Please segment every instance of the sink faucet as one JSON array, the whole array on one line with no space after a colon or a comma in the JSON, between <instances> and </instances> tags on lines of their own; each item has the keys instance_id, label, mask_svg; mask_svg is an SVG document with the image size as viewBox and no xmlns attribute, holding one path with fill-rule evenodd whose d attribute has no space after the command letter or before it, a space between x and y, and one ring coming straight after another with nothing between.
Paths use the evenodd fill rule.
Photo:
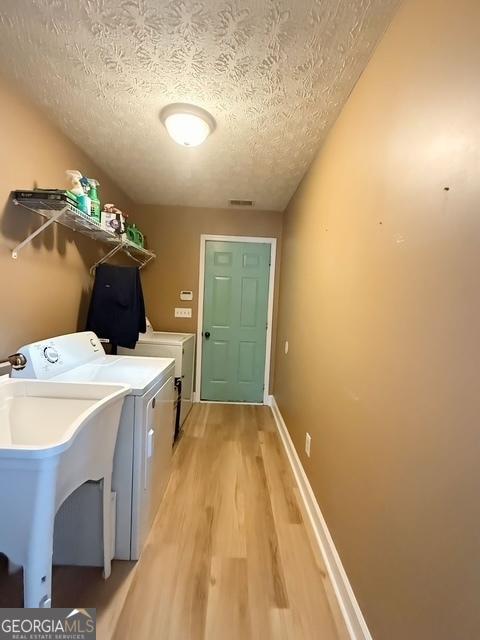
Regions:
<instances>
[{"instance_id":1,"label":"sink faucet","mask_svg":"<svg viewBox=\"0 0 480 640\"><path fill-rule=\"evenodd\" d=\"M7 357L4 361L0 361L0 369L6 366L10 366L13 370L23 370L27 364L27 360L25 356L21 353L17 353Z\"/></svg>"}]
</instances>

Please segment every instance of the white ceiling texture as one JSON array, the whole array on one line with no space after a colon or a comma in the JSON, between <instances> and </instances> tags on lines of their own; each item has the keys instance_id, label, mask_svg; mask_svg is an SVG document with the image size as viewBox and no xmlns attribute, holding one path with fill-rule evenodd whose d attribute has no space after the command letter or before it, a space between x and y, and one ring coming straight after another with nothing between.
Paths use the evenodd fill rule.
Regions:
<instances>
[{"instance_id":1,"label":"white ceiling texture","mask_svg":"<svg viewBox=\"0 0 480 640\"><path fill-rule=\"evenodd\" d=\"M253 199L258 209L283 210L348 96L395 11L396 0L0 0L0 71L19 82L23 90L50 115L51 119L110 174L135 201L144 203L226 207L229 199ZM209 110L218 124L212 136L199 148L185 148L174 144L158 119L161 108L171 102L189 102Z\"/></svg>"}]
</instances>

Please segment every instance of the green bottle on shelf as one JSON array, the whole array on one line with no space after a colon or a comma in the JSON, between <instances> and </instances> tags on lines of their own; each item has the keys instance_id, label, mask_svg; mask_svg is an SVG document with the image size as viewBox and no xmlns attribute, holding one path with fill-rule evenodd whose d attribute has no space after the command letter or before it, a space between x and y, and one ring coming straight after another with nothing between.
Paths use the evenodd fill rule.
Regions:
<instances>
[{"instance_id":1,"label":"green bottle on shelf","mask_svg":"<svg viewBox=\"0 0 480 640\"><path fill-rule=\"evenodd\" d=\"M144 237L140 230L136 227L135 223L127 227L127 238L132 242L140 247L144 248Z\"/></svg>"},{"instance_id":2,"label":"green bottle on shelf","mask_svg":"<svg viewBox=\"0 0 480 640\"><path fill-rule=\"evenodd\" d=\"M98 221L100 224L101 216L101 206L100 201L98 195L98 191L99 183L96 179L88 178L89 186L90 186L89 195L91 202L91 217Z\"/></svg>"}]
</instances>

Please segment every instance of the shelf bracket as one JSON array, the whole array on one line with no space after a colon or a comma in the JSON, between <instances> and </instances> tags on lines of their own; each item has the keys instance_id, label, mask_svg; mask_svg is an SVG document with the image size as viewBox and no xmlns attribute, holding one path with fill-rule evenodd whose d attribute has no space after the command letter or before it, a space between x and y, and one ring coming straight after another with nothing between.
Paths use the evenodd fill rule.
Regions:
<instances>
[{"instance_id":1,"label":"shelf bracket","mask_svg":"<svg viewBox=\"0 0 480 640\"><path fill-rule=\"evenodd\" d=\"M123 247L124 252L125 252L129 257L140 265L139 270L143 269L153 258L154 257L150 255L146 260L141 260L136 257L128 248L125 244Z\"/></svg>"},{"instance_id":2,"label":"shelf bracket","mask_svg":"<svg viewBox=\"0 0 480 640\"><path fill-rule=\"evenodd\" d=\"M142 269L149 263L154 259L154 256L150 255L147 259L146 261L145 261L141 264L140 269Z\"/></svg>"},{"instance_id":3,"label":"shelf bracket","mask_svg":"<svg viewBox=\"0 0 480 640\"><path fill-rule=\"evenodd\" d=\"M14 248L11 253L11 257L17 260L19 251L22 249L47 228L55 222L68 210L68 207L65 207L54 214L44 223ZM33 212L35 210L29 209Z\"/></svg>"}]
</instances>

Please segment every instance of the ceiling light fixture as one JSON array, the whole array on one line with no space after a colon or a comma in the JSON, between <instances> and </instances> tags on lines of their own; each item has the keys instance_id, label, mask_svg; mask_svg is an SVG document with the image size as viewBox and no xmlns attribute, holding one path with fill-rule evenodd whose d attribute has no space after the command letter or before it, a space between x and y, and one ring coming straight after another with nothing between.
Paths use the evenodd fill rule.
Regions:
<instances>
[{"instance_id":1,"label":"ceiling light fixture","mask_svg":"<svg viewBox=\"0 0 480 640\"><path fill-rule=\"evenodd\" d=\"M160 113L160 118L171 138L180 145L188 147L193 147L202 144L210 134L214 131L216 124L214 118L205 110L197 106L183 103L176 103L165 106Z\"/></svg>"}]
</instances>

